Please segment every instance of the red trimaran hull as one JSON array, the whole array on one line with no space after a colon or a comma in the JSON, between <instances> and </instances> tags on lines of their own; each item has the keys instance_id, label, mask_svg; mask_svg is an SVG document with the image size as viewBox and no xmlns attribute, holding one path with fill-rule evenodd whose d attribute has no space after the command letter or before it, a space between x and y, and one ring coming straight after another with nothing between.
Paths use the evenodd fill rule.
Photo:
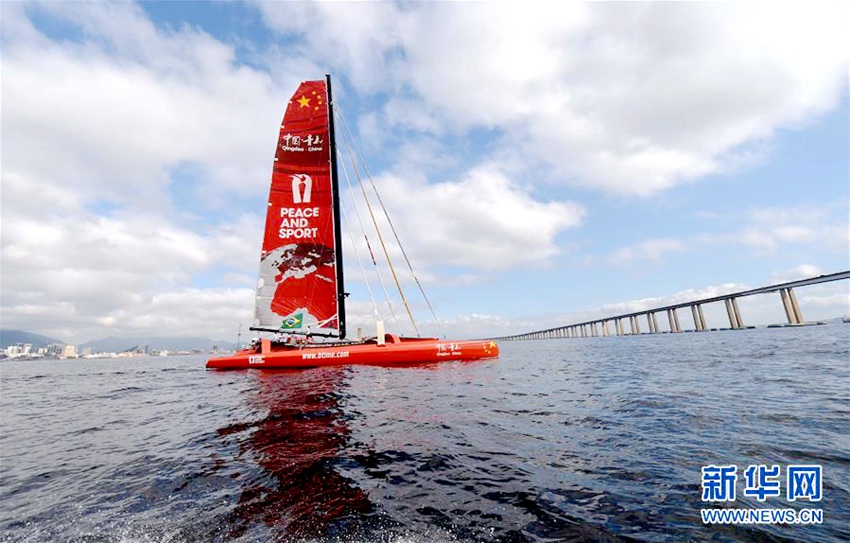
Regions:
<instances>
[{"instance_id":1,"label":"red trimaran hull","mask_svg":"<svg viewBox=\"0 0 850 543\"><path fill-rule=\"evenodd\" d=\"M294 345L274 343L264 339L256 348L239 351L230 356L210 359L206 368L221 369L287 369L342 365L402 366L450 361L464 361L499 357L498 344L489 340L445 341L433 338L401 338L387 333L385 344L379 346L375 340L324 346L320 344Z\"/></svg>"},{"instance_id":2,"label":"red trimaran hull","mask_svg":"<svg viewBox=\"0 0 850 543\"><path fill-rule=\"evenodd\" d=\"M291 338L319 336L343 339L346 335L345 294L343 283L339 199L330 77L323 81L304 81L289 101L281 124L273 169L262 249L253 330L294 334ZM387 333L384 341L371 340L350 342L294 344L263 339L249 349L208 361L207 368L222 369L264 368L269 369L296 368L350 364L392 366L433 363L451 360L469 360L495 358L499 353L497 344L491 340L451 341L429 338L403 338Z\"/></svg>"}]
</instances>

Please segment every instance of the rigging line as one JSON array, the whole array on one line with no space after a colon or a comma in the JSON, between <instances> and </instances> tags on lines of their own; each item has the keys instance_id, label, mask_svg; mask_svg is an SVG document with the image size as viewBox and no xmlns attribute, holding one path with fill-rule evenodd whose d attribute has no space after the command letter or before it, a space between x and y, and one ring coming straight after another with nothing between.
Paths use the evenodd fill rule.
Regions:
<instances>
[{"instance_id":1,"label":"rigging line","mask_svg":"<svg viewBox=\"0 0 850 543\"><path fill-rule=\"evenodd\" d=\"M398 316L397 316L385 284L383 275L381 275L381 271L378 267L378 262L375 258L375 254L372 250L372 245L369 241L369 236L366 235L366 228L363 224L357 204L357 200L353 196L351 200L354 205L357 220L360 224L360 228L363 233L363 237L366 241L366 245L369 249L369 254L372 258L372 265L375 266L375 271L378 275L378 279L381 283L381 287L384 292L384 297L387 301L391 313L397 329L401 330L401 325L398 321ZM339 161L343 166L343 171L345 171L347 185L352 194L354 194L354 187L351 186L351 179L345 167L345 162L341 160ZM366 205L370 204L367 200ZM362 181L360 184L362 189ZM345 144L348 145L348 140ZM355 167L355 174L357 172Z\"/></svg>"},{"instance_id":2,"label":"rigging line","mask_svg":"<svg viewBox=\"0 0 850 543\"><path fill-rule=\"evenodd\" d=\"M351 226L344 207L341 208L343 219L359 265L373 308L376 319L380 320L381 318L367 277L365 271L360 253L357 249Z\"/></svg>"},{"instance_id":3,"label":"rigging line","mask_svg":"<svg viewBox=\"0 0 850 543\"><path fill-rule=\"evenodd\" d=\"M348 151L354 172L357 177L371 218L394 280L417 337L421 337L411 310L405 296L382 235L377 223L376 218L366 192L365 187L356 164L351 148L353 145L353 137L349 132L351 144L346 147ZM340 118L343 120L343 124L347 126L344 116L340 114Z\"/></svg>"},{"instance_id":4,"label":"rigging line","mask_svg":"<svg viewBox=\"0 0 850 543\"><path fill-rule=\"evenodd\" d=\"M358 221L369 251L371 259L383 291L392 316L397 329L401 328L398 319L387 291L383 277L379 269L361 217L356 200L353 196L355 194L344 160L337 160L342 167L347 184L352 195L351 199ZM337 148L337 152L341 155L339 148Z\"/></svg>"},{"instance_id":5,"label":"rigging line","mask_svg":"<svg viewBox=\"0 0 850 543\"><path fill-rule=\"evenodd\" d=\"M431 314L434 319L443 338L446 337L443 327L436 315L431 303L422 286L414 270L411 262L398 235L393 223L382 200L366 163L362 156L356 143L351 135L352 145L359 159L368 178L397 243L407 264L411 274L420 292L428 307ZM340 112L340 116L344 131L351 132L344 116Z\"/></svg>"},{"instance_id":6,"label":"rigging line","mask_svg":"<svg viewBox=\"0 0 850 543\"><path fill-rule=\"evenodd\" d=\"M375 316L379 320L381 319L368 278L365 271L360 253L357 249L352 227L344 207L340 206L344 220L354 252L357 258L360 269L372 304ZM343 171L344 175L348 180L348 173L343 163ZM356 204L355 202L355 213L357 213ZM368 248L371 254L371 247ZM371 257L374 263L374 256Z\"/></svg>"}]
</instances>

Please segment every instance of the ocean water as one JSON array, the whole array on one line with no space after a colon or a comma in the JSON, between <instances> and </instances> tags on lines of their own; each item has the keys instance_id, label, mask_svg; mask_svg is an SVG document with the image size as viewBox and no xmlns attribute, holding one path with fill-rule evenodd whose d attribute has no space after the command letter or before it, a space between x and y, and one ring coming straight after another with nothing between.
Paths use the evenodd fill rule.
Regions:
<instances>
[{"instance_id":1,"label":"ocean water","mask_svg":"<svg viewBox=\"0 0 850 543\"><path fill-rule=\"evenodd\" d=\"M816 327L502 343L500 360L404 368L346 367L274 372L205 370L202 356L0 363L0 540L96 542L271 541L413 542L448 541L548 542L553 541L701 541L850 542L850 327L839 323ZM717 526L700 522L702 465L779 464L823 465L823 499L816 503L786 501L784 494L763 504L741 494L742 472L735 507L817 507L825 511L822 525Z\"/></svg>"}]
</instances>

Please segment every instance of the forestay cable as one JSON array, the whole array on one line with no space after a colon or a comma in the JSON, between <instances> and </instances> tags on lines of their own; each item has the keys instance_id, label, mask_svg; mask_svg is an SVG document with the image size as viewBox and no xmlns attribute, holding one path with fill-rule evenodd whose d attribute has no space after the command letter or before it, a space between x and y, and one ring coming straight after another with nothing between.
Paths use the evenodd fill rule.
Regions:
<instances>
[{"instance_id":1,"label":"forestay cable","mask_svg":"<svg viewBox=\"0 0 850 543\"><path fill-rule=\"evenodd\" d=\"M349 130L349 137L347 141L347 148L354 172L359 182L364 199L386 259L397 288L415 332L418 337L421 337L410 307L405 296L382 235L374 213L358 168L352 152L353 138ZM347 126L344 117L340 114L343 124Z\"/></svg>"},{"instance_id":2,"label":"forestay cable","mask_svg":"<svg viewBox=\"0 0 850 543\"><path fill-rule=\"evenodd\" d=\"M410 260L399 237L392 221L381 198L373 179L355 141L344 116L339 111L344 131L348 133L351 144L359 159L368 178L397 243L407 264L411 274L437 325L441 335L445 338L446 336L441 324L414 270Z\"/></svg>"},{"instance_id":3,"label":"forestay cable","mask_svg":"<svg viewBox=\"0 0 850 543\"><path fill-rule=\"evenodd\" d=\"M343 217L349 236L355 254L371 301L375 317L380 320L381 318L364 268L360 254L356 247L356 244L350 224L344 207L341 208Z\"/></svg>"},{"instance_id":4,"label":"forestay cable","mask_svg":"<svg viewBox=\"0 0 850 543\"><path fill-rule=\"evenodd\" d=\"M338 148L338 162L342 167L349 190L352 195L351 201L356 215L374 267L383 291L392 316L398 330L400 328L400 324L387 291L384 280L379 268L362 220L356 200L354 197L354 190L347 170Z\"/></svg>"}]
</instances>

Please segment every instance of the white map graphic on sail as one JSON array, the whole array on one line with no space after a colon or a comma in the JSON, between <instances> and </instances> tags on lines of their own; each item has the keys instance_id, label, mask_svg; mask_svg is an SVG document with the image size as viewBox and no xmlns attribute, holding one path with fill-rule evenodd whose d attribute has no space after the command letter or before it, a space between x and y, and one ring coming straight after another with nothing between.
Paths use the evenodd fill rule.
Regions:
<instances>
[{"instance_id":1,"label":"white map graphic on sail","mask_svg":"<svg viewBox=\"0 0 850 543\"><path fill-rule=\"evenodd\" d=\"M259 327L289 330L315 330L328 322L328 317L321 323L318 317L310 312L310 308L306 306L299 306L291 309L285 314L276 313L272 308L275 295L280 284L290 279L304 279L311 275L315 276L314 280L325 282L333 289L332 281L319 272L321 267L330 266L329 274L333 277L333 251L325 247L307 244L288 244L273 250L261 258L256 303L254 326Z\"/></svg>"}]
</instances>

